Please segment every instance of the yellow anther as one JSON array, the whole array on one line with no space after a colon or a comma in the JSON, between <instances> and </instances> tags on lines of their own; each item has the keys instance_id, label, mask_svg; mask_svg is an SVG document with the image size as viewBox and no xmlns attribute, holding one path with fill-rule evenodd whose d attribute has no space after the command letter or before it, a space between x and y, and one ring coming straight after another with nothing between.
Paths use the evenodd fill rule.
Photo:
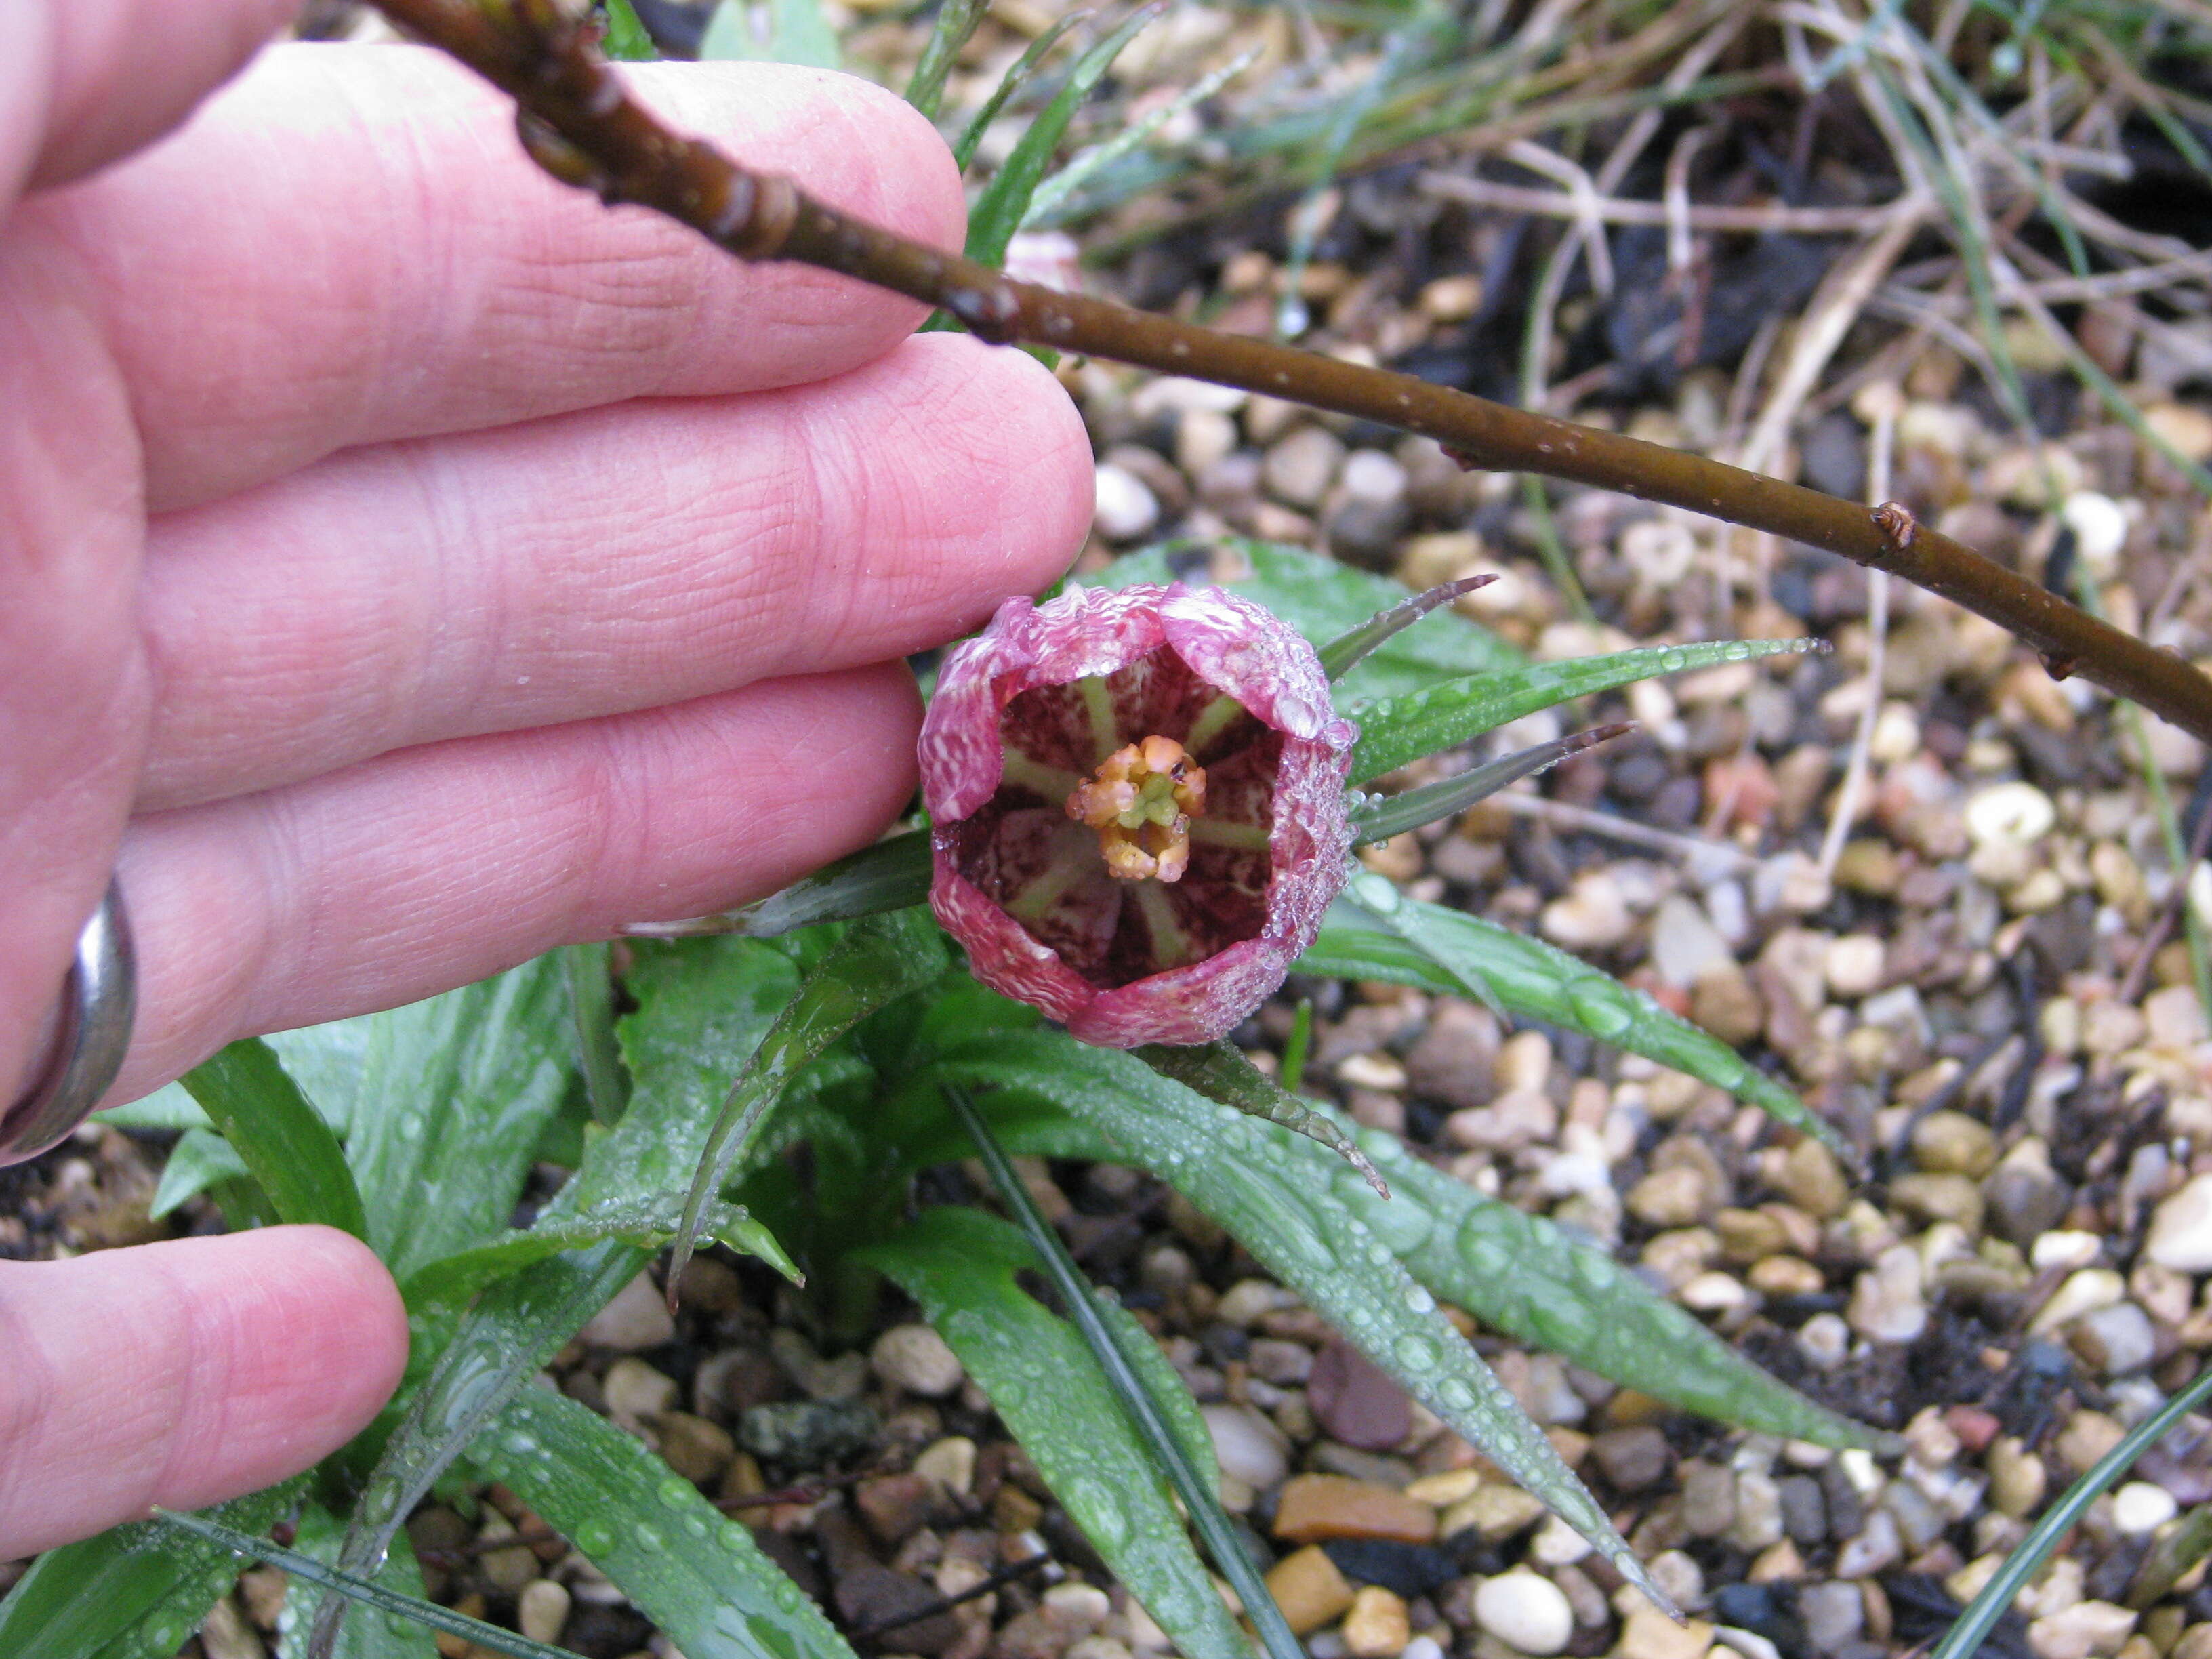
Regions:
<instances>
[{"instance_id":1,"label":"yellow anther","mask_svg":"<svg viewBox=\"0 0 2212 1659\"><path fill-rule=\"evenodd\" d=\"M1113 752L1066 800L1066 814L1098 831L1102 854L1110 875L1121 879L1176 881L1184 873L1189 858L1189 818L1204 808L1206 775L1177 741L1156 734Z\"/></svg>"}]
</instances>

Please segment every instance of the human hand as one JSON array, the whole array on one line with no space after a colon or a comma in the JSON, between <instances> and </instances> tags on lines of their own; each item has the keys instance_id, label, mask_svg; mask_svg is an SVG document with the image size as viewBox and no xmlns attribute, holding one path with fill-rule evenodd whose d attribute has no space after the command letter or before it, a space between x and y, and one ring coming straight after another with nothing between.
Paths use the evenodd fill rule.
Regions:
<instances>
[{"instance_id":1,"label":"human hand","mask_svg":"<svg viewBox=\"0 0 2212 1659\"><path fill-rule=\"evenodd\" d=\"M175 135L95 175L183 115L288 9L270 0L82 0L11 10L0 27L0 204L28 190L0 222L0 1079L31 1074L73 941L113 870L126 897L140 961L137 1035L112 1099L139 1096L234 1038L407 1002L629 921L701 913L752 898L873 837L910 794L918 702L901 658L979 623L1002 597L1048 584L1079 545L1088 518L1089 447L1071 408L1033 361L953 335L909 337L918 307L809 267L742 265L646 212L612 212L543 178L519 151L504 101L439 58L409 48L290 47L270 52ZM0 1270L0 1560L95 1530L158 1504L198 1505L304 1466L357 1431L395 1382L406 1340L395 1293L366 1250L323 1231L278 1230ZM672 120L902 234L956 248L963 212L957 174L928 125L879 89L820 72L720 64L638 70L637 85Z\"/></svg>"}]
</instances>

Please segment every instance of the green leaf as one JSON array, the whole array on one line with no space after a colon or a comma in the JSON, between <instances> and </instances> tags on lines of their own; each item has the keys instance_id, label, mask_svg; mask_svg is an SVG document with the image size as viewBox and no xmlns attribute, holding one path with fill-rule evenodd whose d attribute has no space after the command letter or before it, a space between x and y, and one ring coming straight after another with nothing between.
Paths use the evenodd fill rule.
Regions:
<instances>
[{"instance_id":1,"label":"green leaf","mask_svg":"<svg viewBox=\"0 0 2212 1659\"><path fill-rule=\"evenodd\" d=\"M1838 1134L1790 1091L1747 1064L1731 1047L1564 951L1480 918L1406 897L1380 876L1358 876L1328 914L1313 946L1293 966L1293 971L1344 978L1381 980L1483 999L1506 1013L1559 1025L1658 1061L1727 1091L1821 1141L1843 1158L1850 1156Z\"/></svg>"},{"instance_id":2,"label":"green leaf","mask_svg":"<svg viewBox=\"0 0 2212 1659\"><path fill-rule=\"evenodd\" d=\"M1080 56L1060 90L1033 121L976 202L970 213L965 247L967 257L994 269L1003 263L1007 246L1027 212L1033 197L1076 111L1130 40L1159 14L1158 4L1145 6Z\"/></svg>"},{"instance_id":3,"label":"green leaf","mask_svg":"<svg viewBox=\"0 0 2212 1659\"><path fill-rule=\"evenodd\" d=\"M310 1103L342 1140L349 1138L356 1109L367 1079L369 1054L380 1030L390 1021L389 1012L362 1016L269 1035L263 1037Z\"/></svg>"},{"instance_id":4,"label":"green leaf","mask_svg":"<svg viewBox=\"0 0 2212 1659\"><path fill-rule=\"evenodd\" d=\"M502 1234L523 1188L539 1137L562 1103L573 1053L567 988L558 957L549 955L497 977L406 1007L369 1017L348 1150L374 1244L397 1277L404 1278L428 1261Z\"/></svg>"},{"instance_id":5,"label":"green leaf","mask_svg":"<svg viewBox=\"0 0 2212 1659\"><path fill-rule=\"evenodd\" d=\"M94 1121L127 1129L175 1131L212 1127L207 1115L179 1084L172 1081L141 1099L94 1113Z\"/></svg>"},{"instance_id":6,"label":"green leaf","mask_svg":"<svg viewBox=\"0 0 2212 1659\"><path fill-rule=\"evenodd\" d=\"M412 1634L401 1626L417 1626L461 1638L489 1651L522 1659L579 1659L568 1650L550 1647L416 1596L404 1595L387 1589L381 1583L335 1570L314 1556L257 1538L196 1515L186 1515L156 1508L155 1516L161 1525L222 1548L230 1557L257 1559L282 1570L292 1579L339 1592L343 1601L357 1601L382 1611L393 1622L388 1628L405 1640ZM365 1638L355 1638L350 1626L334 1641L335 1651L387 1656L384 1631L372 1631Z\"/></svg>"},{"instance_id":7,"label":"green leaf","mask_svg":"<svg viewBox=\"0 0 2212 1659\"><path fill-rule=\"evenodd\" d=\"M467 1315L392 1436L364 1487L337 1564L340 1571L359 1578L375 1570L408 1514L484 1426L586 1322L644 1267L647 1253L617 1240L544 1260L489 1287ZM316 1632L336 1626L343 1606L333 1600L319 1610Z\"/></svg>"},{"instance_id":8,"label":"green leaf","mask_svg":"<svg viewBox=\"0 0 2212 1659\"><path fill-rule=\"evenodd\" d=\"M1316 1142L1345 1162L1383 1199L1390 1197L1386 1185L1364 1155L1330 1117L1313 1109L1311 1104L1262 1074L1230 1042L1218 1041L1209 1044L1183 1047L1145 1044L1131 1051L1153 1069L1209 1099L1279 1126Z\"/></svg>"},{"instance_id":9,"label":"green leaf","mask_svg":"<svg viewBox=\"0 0 2212 1659\"><path fill-rule=\"evenodd\" d=\"M1355 714L1362 730L1349 781L1355 786L1423 757L1455 745L1529 714L1579 697L1657 677L1720 664L1826 649L1819 641L1793 640L1721 642L1633 649L1607 655L1487 670L1464 678L1410 686Z\"/></svg>"},{"instance_id":10,"label":"green leaf","mask_svg":"<svg viewBox=\"0 0 2212 1659\"><path fill-rule=\"evenodd\" d=\"M514 1397L478 1442L474 1455L538 1514L562 1533L690 1659L854 1659L849 1648L814 1604L761 1551L744 1526L726 1517L644 1446L581 1405L547 1390L530 1388Z\"/></svg>"},{"instance_id":11,"label":"green leaf","mask_svg":"<svg viewBox=\"0 0 2212 1659\"><path fill-rule=\"evenodd\" d=\"M1023 228L1054 224L1086 183L1146 143L1162 127L1187 115L1261 58L1265 48L1255 46L1191 84L1170 100L1150 110L1099 143L1073 158L1067 165L1038 185L1023 222Z\"/></svg>"},{"instance_id":12,"label":"green leaf","mask_svg":"<svg viewBox=\"0 0 2212 1659\"><path fill-rule=\"evenodd\" d=\"M766 42L756 45L752 0L722 0L700 40L699 59L768 61L833 70L841 68L841 56L834 31L830 29L817 0L766 0L768 28Z\"/></svg>"},{"instance_id":13,"label":"green leaf","mask_svg":"<svg viewBox=\"0 0 2212 1659\"><path fill-rule=\"evenodd\" d=\"M815 923L855 920L921 903L927 899L933 870L928 832L914 831L889 838L827 866L774 895L738 910L668 923L639 924L626 930L632 938L678 938L731 934L756 939L775 937Z\"/></svg>"},{"instance_id":14,"label":"green leaf","mask_svg":"<svg viewBox=\"0 0 2212 1659\"><path fill-rule=\"evenodd\" d=\"M659 51L635 11L631 0L602 0L607 28L600 47L605 57L616 61L655 61L660 57Z\"/></svg>"},{"instance_id":15,"label":"green leaf","mask_svg":"<svg viewBox=\"0 0 2212 1659\"><path fill-rule=\"evenodd\" d=\"M380 1616L356 1610L343 1626L331 1659L437 1659L438 1650L431 1628L399 1613L385 1610ZM325 1596L340 1592L297 1577L289 1585L279 1623L278 1659L307 1659L308 1637L316 1613ZM371 1582L381 1589L422 1606L430 1606L422 1572L404 1528L392 1535L391 1553ZM335 1564L346 1530L343 1520L316 1503L303 1507L293 1547L300 1555L321 1563Z\"/></svg>"},{"instance_id":16,"label":"green leaf","mask_svg":"<svg viewBox=\"0 0 2212 1659\"><path fill-rule=\"evenodd\" d=\"M564 947L558 951L568 986L577 1060L593 1121L605 1125L618 1121L627 1099L628 1080L622 1068L618 1045L614 1032L613 984L610 967L610 946L603 942Z\"/></svg>"},{"instance_id":17,"label":"green leaf","mask_svg":"<svg viewBox=\"0 0 2212 1659\"><path fill-rule=\"evenodd\" d=\"M181 1079L267 1194L283 1221L327 1224L367 1240L368 1223L343 1150L325 1121L315 1112L266 1043L249 1036L228 1044Z\"/></svg>"},{"instance_id":18,"label":"green leaf","mask_svg":"<svg viewBox=\"0 0 2212 1659\"><path fill-rule=\"evenodd\" d=\"M1632 723L1619 723L1592 728L1522 749L1451 776L1355 806L1350 816L1356 844L1375 843L1460 812L1517 781L1547 769L1566 757L1633 730Z\"/></svg>"},{"instance_id":19,"label":"green leaf","mask_svg":"<svg viewBox=\"0 0 2212 1659\"><path fill-rule=\"evenodd\" d=\"M1036 1255L1018 1229L974 1209L941 1206L926 1211L904 1231L860 1256L895 1280L919 1304L1115 1574L1190 1659L1249 1659L1251 1650L1229 1614L1188 1539L1163 1474L1115 1397L1097 1362L1076 1331L1018 1287L1014 1274L1036 1268ZM1210 1437L1187 1389L1150 1336L1118 1304L1098 1301L1100 1316L1123 1327L1122 1352L1146 1371L1150 1393L1169 1416L1169 1427L1211 1487L1218 1477Z\"/></svg>"},{"instance_id":20,"label":"green leaf","mask_svg":"<svg viewBox=\"0 0 2212 1659\"><path fill-rule=\"evenodd\" d=\"M1391 1183L1393 1196L1387 1203L1320 1158L1308 1157L1315 1179L1329 1179L1337 1194L1428 1289L1516 1340L1548 1349L1613 1381L1724 1423L1833 1447L1891 1447L1894 1438L1827 1411L1742 1358L1692 1316L1616 1263L1609 1251L1478 1191L1413 1155L1392 1134L1351 1130Z\"/></svg>"},{"instance_id":21,"label":"green leaf","mask_svg":"<svg viewBox=\"0 0 2212 1659\"><path fill-rule=\"evenodd\" d=\"M905 100L928 119L937 119L945 83L961 49L965 45L988 9L988 0L943 0L932 31L903 94Z\"/></svg>"},{"instance_id":22,"label":"green leaf","mask_svg":"<svg viewBox=\"0 0 2212 1659\"><path fill-rule=\"evenodd\" d=\"M228 1549L204 1541L181 1541L164 1526L149 1521L121 1527L42 1554L0 1605L0 1651L12 1659L171 1659L235 1577L238 1563ZM214 1508L207 1513L242 1532L258 1533L268 1528L295 1502L306 1482L297 1479Z\"/></svg>"},{"instance_id":23,"label":"green leaf","mask_svg":"<svg viewBox=\"0 0 2212 1659\"><path fill-rule=\"evenodd\" d=\"M939 978L947 963L943 939L926 910L903 910L855 924L807 975L750 1058L716 1116L702 1152L673 1245L668 1278L672 1291L690 1255L701 1216L732 1166L744 1158L763 1121L798 1072L820 1057L829 1046L888 1003Z\"/></svg>"},{"instance_id":24,"label":"green leaf","mask_svg":"<svg viewBox=\"0 0 2212 1659\"><path fill-rule=\"evenodd\" d=\"M191 1200L225 1182L251 1178L244 1159L226 1139L210 1129L188 1129L171 1151L148 1209L150 1218L158 1220L166 1217Z\"/></svg>"},{"instance_id":25,"label":"green leaf","mask_svg":"<svg viewBox=\"0 0 2212 1659\"><path fill-rule=\"evenodd\" d=\"M939 1065L952 1077L1039 1094L1101 1127L1127 1151L1127 1157L1170 1183L1241 1241L1260 1261L1445 1421L1581 1532L1630 1580L1663 1606L1667 1600L1555 1449L1398 1260L1326 1182L1292 1184L1280 1172L1299 1167L1284 1151L1285 1132L1200 1097L1152 1071L1129 1054L1087 1047L1060 1032L1006 1033L946 1054Z\"/></svg>"},{"instance_id":26,"label":"green leaf","mask_svg":"<svg viewBox=\"0 0 2212 1659\"><path fill-rule=\"evenodd\" d=\"M1319 649L1409 599L1404 585L1297 547L1233 538L1210 544L1211 557L1170 544L1125 556L1082 580L1095 586L1121 586L1138 582L1218 585L1261 605L1286 622ZM1455 677L1517 667L1525 661L1518 651L1453 610L1393 636L1348 672L1339 684L1339 703L1364 722L1358 701L1401 695ZM1211 571L1223 564L1249 572L1215 583Z\"/></svg>"},{"instance_id":27,"label":"green leaf","mask_svg":"<svg viewBox=\"0 0 2212 1659\"><path fill-rule=\"evenodd\" d=\"M441 1304L457 1308L487 1286L550 1256L615 1239L650 1253L658 1252L679 1231L682 1203L671 1193L649 1202L614 1202L566 1218L543 1218L531 1229L510 1232L500 1239L433 1262L410 1277L402 1289L410 1309L419 1312ZM715 1203L702 1218L705 1234L769 1261L787 1277L804 1282L787 1255L740 1208Z\"/></svg>"},{"instance_id":28,"label":"green leaf","mask_svg":"<svg viewBox=\"0 0 2212 1659\"><path fill-rule=\"evenodd\" d=\"M965 173L986 131L1012 96L1030 81L1045 57L1065 33L1088 18L1091 13L1080 10L1064 15L1040 34L1006 71L997 88L973 117L952 147L957 167Z\"/></svg>"}]
</instances>

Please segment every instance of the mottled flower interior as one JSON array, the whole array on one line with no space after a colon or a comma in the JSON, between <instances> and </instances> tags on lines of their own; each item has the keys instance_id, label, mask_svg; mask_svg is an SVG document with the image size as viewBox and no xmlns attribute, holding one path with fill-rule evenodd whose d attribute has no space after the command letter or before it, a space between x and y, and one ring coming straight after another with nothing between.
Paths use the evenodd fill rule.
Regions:
<instances>
[{"instance_id":1,"label":"mottled flower interior","mask_svg":"<svg viewBox=\"0 0 2212 1659\"><path fill-rule=\"evenodd\" d=\"M1103 990L1120 988L1147 975L1202 961L1260 933L1267 921L1273 794L1283 738L1195 673L1164 644L1114 673L1024 690L1011 699L1000 717L1005 770L992 799L952 830L958 872L1086 981ZM1069 803L1127 745L1164 738L1204 769L1200 810L1188 818L1188 862L1178 878L1118 878L1109 871L1100 830L1069 814Z\"/></svg>"}]
</instances>

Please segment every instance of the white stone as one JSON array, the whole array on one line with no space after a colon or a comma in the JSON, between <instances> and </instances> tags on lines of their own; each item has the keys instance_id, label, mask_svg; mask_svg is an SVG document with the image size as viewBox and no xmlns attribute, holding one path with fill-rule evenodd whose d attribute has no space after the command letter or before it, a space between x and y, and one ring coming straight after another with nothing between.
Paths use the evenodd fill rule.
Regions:
<instances>
[{"instance_id":1,"label":"white stone","mask_svg":"<svg viewBox=\"0 0 2212 1659\"><path fill-rule=\"evenodd\" d=\"M2082 490L2068 496L2061 509L2061 520L2075 532L2078 556L2100 578L2111 575L2127 538L2129 522L2126 510L2111 497L2094 491Z\"/></svg>"},{"instance_id":2,"label":"white stone","mask_svg":"<svg viewBox=\"0 0 2212 1659\"><path fill-rule=\"evenodd\" d=\"M2148 1534L2175 1517L2179 1507L2174 1497L2162 1487L2148 1481L2138 1480L2124 1483L2113 1495L2112 1515L2114 1526L2123 1534L2135 1535Z\"/></svg>"},{"instance_id":3,"label":"white stone","mask_svg":"<svg viewBox=\"0 0 2212 1659\"><path fill-rule=\"evenodd\" d=\"M2055 1329L2087 1313L2116 1304L2125 1297L2125 1281L2118 1273L2111 1269L2083 1268L2070 1274L2036 1313L2028 1328L2032 1334L2042 1334Z\"/></svg>"},{"instance_id":4,"label":"white stone","mask_svg":"<svg viewBox=\"0 0 2212 1659\"><path fill-rule=\"evenodd\" d=\"M1881 939L1871 934L1856 933L1837 938L1826 947L1823 968L1828 985L1838 997L1855 1001L1879 988L1886 968L1886 949Z\"/></svg>"},{"instance_id":5,"label":"white stone","mask_svg":"<svg viewBox=\"0 0 2212 1659\"><path fill-rule=\"evenodd\" d=\"M2135 1629L2136 1613L2112 1603L2098 1601L2083 1601L2063 1610L2033 1620L2027 1631L2027 1644L2039 1659L2094 1659L2097 1656L2115 1656Z\"/></svg>"},{"instance_id":6,"label":"white stone","mask_svg":"<svg viewBox=\"0 0 2212 1659\"><path fill-rule=\"evenodd\" d=\"M1734 953L1708 916L1704 907L1686 894L1671 894L1659 904L1651 925L1651 963L1665 984L1678 989L1689 990L1706 972L1734 962Z\"/></svg>"},{"instance_id":7,"label":"white stone","mask_svg":"<svg viewBox=\"0 0 2212 1659\"><path fill-rule=\"evenodd\" d=\"M2143 1249L2144 1256L2159 1266L2192 1274L2212 1270L2212 1173L2194 1177L2158 1205L2154 1211Z\"/></svg>"},{"instance_id":8,"label":"white stone","mask_svg":"<svg viewBox=\"0 0 2212 1659\"><path fill-rule=\"evenodd\" d=\"M1275 1425L1242 1407L1224 1403L1200 1407L1222 1474L1258 1490L1269 1489L1286 1479L1289 1470L1289 1442Z\"/></svg>"},{"instance_id":9,"label":"white stone","mask_svg":"<svg viewBox=\"0 0 2212 1659\"><path fill-rule=\"evenodd\" d=\"M627 1356L617 1360L609 1369L602 1382L602 1396L609 1416L619 1425L635 1431L675 1407L679 1389L678 1382L637 1358Z\"/></svg>"},{"instance_id":10,"label":"white stone","mask_svg":"<svg viewBox=\"0 0 2212 1659\"><path fill-rule=\"evenodd\" d=\"M647 1273L641 1273L614 1296L582 1328L578 1338L587 1345L631 1352L672 1341L675 1328L662 1291Z\"/></svg>"},{"instance_id":11,"label":"white stone","mask_svg":"<svg viewBox=\"0 0 2212 1659\"><path fill-rule=\"evenodd\" d=\"M2051 830L2056 821L2056 807L2047 794L2030 784L2012 781L1981 790L1969 799L1964 812L1969 838L1977 847L2005 844L2025 847L2032 844Z\"/></svg>"},{"instance_id":12,"label":"white stone","mask_svg":"<svg viewBox=\"0 0 2212 1659\"><path fill-rule=\"evenodd\" d=\"M530 1640L550 1645L558 1642L570 1612L571 1596L567 1588L554 1580L538 1578L525 1586L518 1596L518 1621L522 1634Z\"/></svg>"},{"instance_id":13,"label":"white stone","mask_svg":"<svg viewBox=\"0 0 2212 1659\"><path fill-rule=\"evenodd\" d=\"M1120 465L1104 464L1096 469L1093 527L1103 539L1119 542L1134 540L1149 533L1158 524L1159 503L1148 485Z\"/></svg>"},{"instance_id":14,"label":"white stone","mask_svg":"<svg viewBox=\"0 0 2212 1659\"><path fill-rule=\"evenodd\" d=\"M1524 1655L1546 1656L1561 1653L1574 1632L1573 1611L1565 1594L1551 1581L1525 1569L1516 1569L1485 1580L1475 1591L1473 1606L1477 1622L1485 1631Z\"/></svg>"},{"instance_id":15,"label":"white stone","mask_svg":"<svg viewBox=\"0 0 2212 1659\"><path fill-rule=\"evenodd\" d=\"M2088 1267L2096 1262L2102 1249L2101 1236L2083 1231L2054 1230L2038 1235L2030 1249L2030 1262L2038 1273L2056 1267L2071 1270Z\"/></svg>"},{"instance_id":16,"label":"white stone","mask_svg":"<svg viewBox=\"0 0 2212 1659\"><path fill-rule=\"evenodd\" d=\"M964 1371L957 1357L938 1333L926 1323L907 1323L892 1328L878 1339L871 1351L870 1364L884 1383L923 1398L941 1398L954 1392L964 1379Z\"/></svg>"},{"instance_id":17,"label":"white stone","mask_svg":"<svg viewBox=\"0 0 2212 1659\"><path fill-rule=\"evenodd\" d=\"M1928 1314L1922 1285L1922 1267L1918 1253L1909 1244L1899 1244L1886 1250L1856 1279L1847 1314L1850 1327L1863 1335L1881 1341L1911 1341L1925 1329Z\"/></svg>"}]
</instances>

